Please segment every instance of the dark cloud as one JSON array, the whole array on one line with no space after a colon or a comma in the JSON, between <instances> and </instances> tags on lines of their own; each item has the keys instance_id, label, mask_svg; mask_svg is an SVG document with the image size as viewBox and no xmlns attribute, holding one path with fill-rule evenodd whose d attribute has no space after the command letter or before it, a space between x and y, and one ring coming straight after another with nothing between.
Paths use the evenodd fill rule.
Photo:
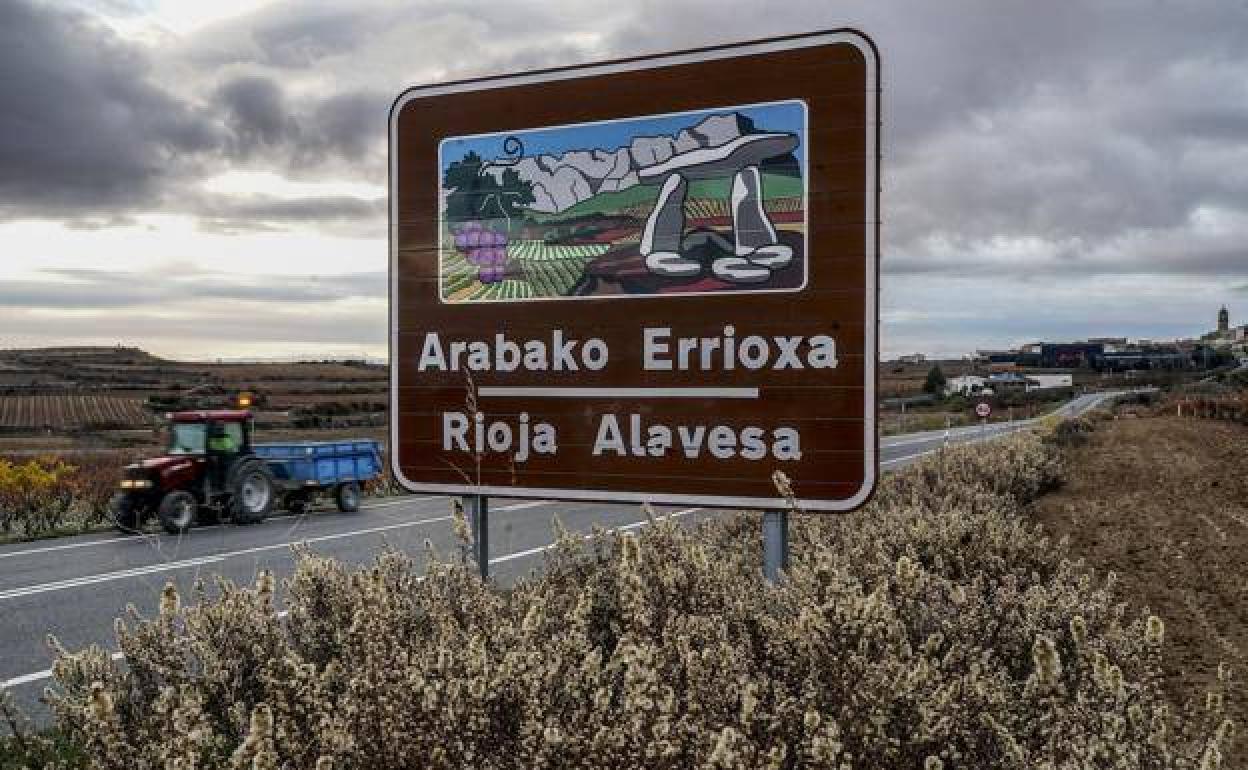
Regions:
<instances>
[{"instance_id":1,"label":"dark cloud","mask_svg":"<svg viewBox=\"0 0 1248 770\"><path fill-rule=\"evenodd\" d=\"M320 277L292 275L270 276L241 276L210 272L185 266L171 265L166 269L141 273L129 273L100 270L56 269L42 271L42 277L34 280L10 280L0 283L0 305L11 309L66 308L109 310L136 308L154 309L163 306L177 306L184 310L205 311L221 301L299 306L353 299L384 299L387 295L386 273L361 273Z\"/></svg>"},{"instance_id":2,"label":"dark cloud","mask_svg":"<svg viewBox=\"0 0 1248 770\"><path fill-rule=\"evenodd\" d=\"M110 226L142 210L182 211L217 218L216 205L201 213L193 204L213 202L192 190L204 177L237 165L270 168L301 178L327 169L354 177L364 174L384 181L384 129L389 97L375 91L349 91L293 101L276 78L256 73L231 75L202 96L192 89L176 93L158 82L161 68L152 52L125 40L82 13L14 0L0 4L0 219L32 217L65 220L79 227ZM241 216L249 208L268 217L254 226L269 226L272 220L309 221L315 211L353 212L370 219L376 206L369 202L311 200L266 208L244 200L235 206Z\"/></svg>"},{"instance_id":3,"label":"dark cloud","mask_svg":"<svg viewBox=\"0 0 1248 770\"><path fill-rule=\"evenodd\" d=\"M238 76L224 83L213 98L228 130L229 154L233 160L254 165L257 160L292 177L308 176L311 171L344 170L348 176L358 178L366 168L377 179L384 177L385 123L391 97L374 91L354 91L338 93L323 98L298 100L290 98L276 77L252 74Z\"/></svg>"},{"instance_id":4,"label":"dark cloud","mask_svg":"<svg viewBox=\"0 0 1248 770\"><path fill-rule=\"evenodd\" d=\"M243 197L219 195L211 196L200 196L194 204L202 228L215 232L234 233L262 230L278 230L289 225L314 225L327 232L374 236L385 231L386 202L384 198L370 199L342 196L326 196L282 199L260 196Z\"/></svg>"},{"instance_id":5,"label":"dark cloud","mask_svg":"<svg viewBox=\"0 0 1248 770\"><path fill-rule=\"evenodd\" d=\"M203 177L236 168L269 170L298 179L385 181L385 117L392 96L410 84L584 62L848 25L868 31L883 56L883 269L890 279L983 276L1036 282L1121 276L1193 277L1216 287L1241 286L1248 273L1248 2L1237 0L1088 0L1054 3L1014 0L881 3L871 0L792 0L782 6L700 0L558 3L523 0L488 7L459 0L407 3L282 0L197 33L188 41L149 49L126 42L81 15L9 0L0 16L0 215L73 216L79 226L103 226L141 210L191 211L206 229L229 232L311 224L328 231L375 228L385 215L381 202L344 198L276 199L207 195L196 189Z\"/></svg>"},{"instance_id":6,"label":"dark cloud","mask_svg":"<svg viewBox=\"0 0 1248 770\"><path fill-rule=\"evenodd\" d=\"M313 106L305 129L302 134L298 157L308 161L310 156L337 156L347 161L355 161L365 158L369 153L382 151L384 147L384 128L393 95L374 91L361 91L337 94L323 100Z\"/></svg>"},{"instance_id":7,"label":"dark cloud","mask_svg":"<svg viewBox=\"0 0 1248 770\"><path fill-rule=\"evenodd\" d=\"M239 76L221 86L216 96L225 123L231 132L231 149L237 155L245 159L266 148L273 148L291 140L297 133L297 126L286 103L283 91L273 79L257 75Z\"/></svg>"},{"instance_id":8,"label":"dark cloud","mask_svg":"<svg viewBox=\"0 0 1248 770\"><path fill-rule=\"evenodd\" d=\"M213 148L217 141L210 120L151 83L152 65L146 56L82 14L16 0L0 3L0 144L0 215L46 216L107 214L154 201L166 180L184 170L197 155Z\"/></svg>"}]
</instances>

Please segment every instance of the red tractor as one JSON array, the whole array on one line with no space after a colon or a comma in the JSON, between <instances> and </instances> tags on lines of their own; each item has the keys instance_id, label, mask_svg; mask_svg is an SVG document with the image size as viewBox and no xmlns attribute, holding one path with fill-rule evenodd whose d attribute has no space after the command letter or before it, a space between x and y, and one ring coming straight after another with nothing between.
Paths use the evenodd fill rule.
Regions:
<instances>
[{"instance_id":1,"label":"red tractor","mask_svg":"<svg viewBox=\"0 0 1248 770\"><path fill-rule=\"evenodd\" d=\"M254 453L252 445L253 419L250 411L238 410L178 412L170 415L169 443L165 454L127 466L117 494L113 497L111 509L116 526L124 532L138 532L149 518L155 515L166 532L180 534L196 524L228 519L237 524L251 524L261 522L273 507L279 491L269 464Z\"/></svg>"}]
</instances>

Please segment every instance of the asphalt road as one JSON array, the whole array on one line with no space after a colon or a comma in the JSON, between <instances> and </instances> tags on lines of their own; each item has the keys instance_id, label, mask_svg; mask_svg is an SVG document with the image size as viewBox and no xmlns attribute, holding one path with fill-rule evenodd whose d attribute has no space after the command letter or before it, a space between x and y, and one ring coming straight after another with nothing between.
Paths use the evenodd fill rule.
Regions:
<instances>
[{"instance_id":1,"label":"asphalt road","mask_svg":"<svg viewBox=\"0 0 1248 770\"><path fill-rule=\"evenodd\" d=\"M0 547L0 682L37 721L47 720L46 709L37 701L49 679L50 655L44 640L50 632L71 650L94 644L114 650L113 622L132 602L143 615L153 616L160 588L172 579L186 595L196 578L221 576L239 583L250 583L261 569L285 577L294 569L290 546L303 543L319 553L353 564L368 563L383 545L402 550L421 562L426 539L446 558L458 552L450 521L450 499L443 496L411 496L370 502L356 515L324 510L301 516L275 517L253 527L222 526L197 529L185 536L96 534ZM587 533L593 526L634 529L645 525L645 516L636 505L497 499L491 499L491 573L505 583L540 567L542 553L554 540L551 523L556 515L569 530ZM950 445L984 441L1028 428L1034 420L1018 421L882 438L880 468L889 471ZM1057 413L1075 416L1093 408L1114 394L1089 394L1064 405ZM698 508L660 507L658 511L690 521L716 513Z\"/></svg>"},{"instance_id":2,"label":"asphalt road","mask_svg":"<svg viewBox=\"0 0 1248 770\"><path fill-rule=\"evenodd\" d=\"M881 439L880 452L880 466L885 471L905 465L924 455L937 451L944 446L987 440L1029 428L1039 421L1055 416L1064 417L1078 416L1092 410L1124 392L1106 392L1081 395L1055 410L1037 418L1002 422L900 435Z\"/></svg>"}]
</instances>

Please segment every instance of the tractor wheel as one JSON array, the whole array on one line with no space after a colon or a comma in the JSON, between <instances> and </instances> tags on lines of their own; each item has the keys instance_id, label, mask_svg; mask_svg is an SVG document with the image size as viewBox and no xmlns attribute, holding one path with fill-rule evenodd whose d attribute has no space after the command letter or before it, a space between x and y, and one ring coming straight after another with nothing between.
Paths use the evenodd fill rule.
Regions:
<instances>
[{"instance_id":1,"label":"tractor wheel","mask_svg":"<svg viewBox=\"0 0 1248 770\"><path fill-rule=\"evenodd\" d=\"M249 525L259 523L265 519L273 507L276 495L276 486L271 473L263 462L246 462L235 471L230 487L232 519L236 525Z\"/></svg>"},{"instance_id":2,"label":"tractor wheel","mask_svg":"<svg viewBox=\"0 0 1248 770\"><path fill-rule=\"evenodd\" d=\"M170 534L183 534L195 524L198 507L197 502L192 494L186 491L173 491L166 494L161 501L158 510L158 517L164 530Z\"/></svg>"},{"instance_id":3,"label":"tractor wheel","mask_svg":"<svg viewBox=\"0 0 1248 770\"><path fill-rule=\"evenodd\" d=\"M353 513L358 511L360 507L361 497L361 491L358 483L354 482L342 483L336 487L334 495L337 506L340 511L346 513Z\"/></svg>"},{"instance_id":4,"label":"tractor wheel","mask_svg":"<svg viewBox=\"0 0 1248 770\"><path fill-rule=\"evenodd\" d=\"M140 509L131 495L123 493L117 493L110 499L109 508L110 516L117 530L124 534L137 534L141 532L143 517Z\"/></svg>"}]
</instances>

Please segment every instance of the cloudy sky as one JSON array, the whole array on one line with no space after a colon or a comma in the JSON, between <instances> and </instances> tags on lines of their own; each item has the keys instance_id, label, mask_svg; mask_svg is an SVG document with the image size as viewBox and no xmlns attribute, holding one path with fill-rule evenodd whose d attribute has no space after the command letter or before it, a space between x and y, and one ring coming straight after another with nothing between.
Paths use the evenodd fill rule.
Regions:
<instances>
[{"instance_id":1,"label":"cloudy sky","mask_svg":"<svg viewBox=\"0 0 1248 770\"><path fill-rule=\"evenodd\" d=\"M386 355L385 124L390 101L405 86L843 26L857 27L874 37L883 55L883 353L959 354L981 347L1099 335L1169 338L1205 332L1224 302L1238 323L1248 322L1248 2L1244 0L1062 0L837 1L735 2L731 0L512 0L493 4L460 0L58 0L0 0L0 347L124 342L174 357Z\"/></svg>"}]
</instances>

